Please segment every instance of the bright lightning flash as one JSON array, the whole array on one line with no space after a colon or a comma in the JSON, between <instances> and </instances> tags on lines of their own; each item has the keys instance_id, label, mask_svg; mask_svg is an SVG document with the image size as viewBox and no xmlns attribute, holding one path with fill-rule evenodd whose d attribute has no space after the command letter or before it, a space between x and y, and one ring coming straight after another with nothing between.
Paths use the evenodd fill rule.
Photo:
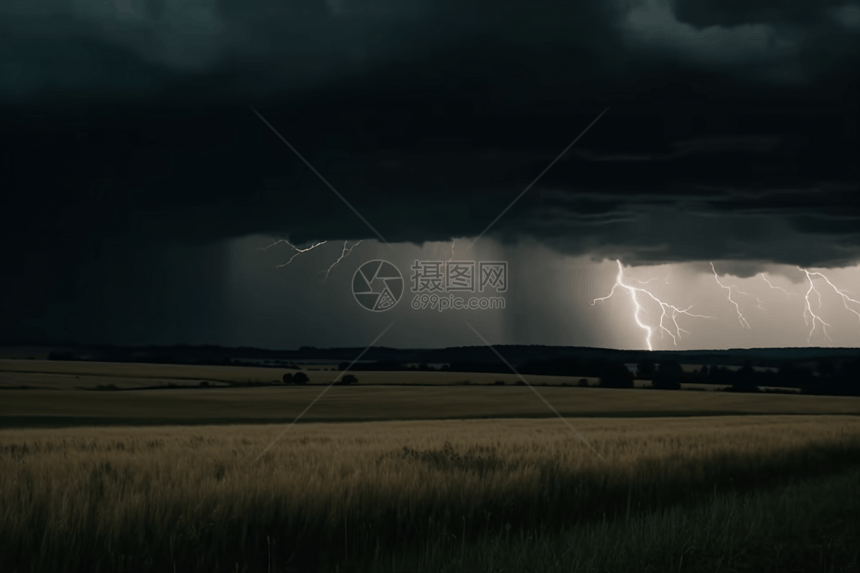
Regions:
<instances>
[{"instance_id":1,"label":"bright lightning flash","mask_svg":"<svg viewBox=\"0 0 860 573\"><path fill-rule=\"evenodd\" d=\"M661 280L657 278L653 278L646 281L642 281L637 279L636 282L640 284L648 284L652 282L657 280ZM662 279L662 282L666 283L664 284L669 284L668 279Z\"/></svg>"},{"instance_id":2,"label":"bright lightning flash","mask_svg":"<svg viewBox=\"0 0 860 573\"><path fill-rule=\"evenodd\" d=\"M322 280L326 281L332 269L342 260L348 256L356 246L358 246L362 241L360 240L347 249L348 241L344 241L343 249L340 256L328 269L324 271L320 271L320 273L325 273L325 278Z\"/></svg>"},{"instance_id":3,"label":"bright lightning flash","mask_svg":"<svg viewBox=\"0 0 860 573\"><path fill-rule=\"evenodd\" d=\"M736 286L732 285L728 286L724 285L720 282L719 277L712 262L710 262L716 280L720 287L726 289L728 292L728 300L735 306L738 316L739 321L743 329L744 328L751 328L747 321L743 316L737 303L737 302L732 299L731 292L733 288L737 290L742 294L748 294L738 290Z\"/></svg>"},{"instance_id":4,"label":"bright lightning flash","mask_svg":"<svg viewBox=\"0 0 860 573\"><path fill-rule=\"evenodd\" d=\"M281 239L263 248L263 250L267 250L272 247L279 244L284 243L296 251L293 255L287 262L277 266L277 268L281 268L286 266L290 264L294 258L299 255L314 249L326 243L326 240L312 245L304 249L300 249L285 239Z\"/></svg>"},{"instance_id":5,"label":"bright lightning flash","mask_svg":"<svg viewBox=\"0 0 860 573\"><path fill-rule=\"evenodd\" d=\"M764 273L760 273L760 275L765 281L769 286L770 288L775 290L779 290L786 294L788 296L796 296L796 294L794 293L790 293L785 289L781 287L776 286L771 283L765 275Z\"/></svg>"},{"instance_id":6,"label":"bright lightning flash","mask_svg":"<svg viewBox=\"0 0 860 573\"><path fill-rule=\"evenodd\" d=\"M804 319L808 325L807 313L812 317L812 327L808 339L808 343L815 329L815 321L818 320L822 325L822 329L825 335L830 341L830 337L827 333L827 327L832 326L813 313L809 298L809 294L814 291L818 297L819 303L819 309L822 305L821 293L815 287L812 278L814 274L824 279L833 290L842 297L845 308L856 315L860 318L860 312L852 308L848 304L849 301L854 303L860 305L860 301L853 299L845 294L845 292L838 289L826 276L819 272L811 272L798 266L797 268L805 273L809 282L810 287L806 294L806 306L804 312Z\"/></svg>"},{"instance_id":7,"label":"bright lightning flash","mask_svg":"<svg viewBox=\"0 0 860 573\"><path fill-rule=\"evenodd\" d=\"M640 311L645 311L638 299L637 293L643 293L659 304L662 310L659 326L661 333L665 331L671 336L675 345L677 346L677 338L681 338L681 332L690 333L680 328L677 322L677 314L684 314L694 317L714 319L714 317L692 314L688 312L692 307L681 309L660 300L649 291L645 289L631 286L624 283L623 267L620 260L616 260L619 271L609 296L594 299L592 306L598 301L602 302L612 297L617 287L621 287L627 290L630 294L635 307L634 318L639 327L646 331L646 344L649 350L653 350L651 340L652 328L640 320ZM667 310L671 310L670 318L675 326L676 334L664 326L664 320L667 316Z\"/></svg>"}]
</instances>

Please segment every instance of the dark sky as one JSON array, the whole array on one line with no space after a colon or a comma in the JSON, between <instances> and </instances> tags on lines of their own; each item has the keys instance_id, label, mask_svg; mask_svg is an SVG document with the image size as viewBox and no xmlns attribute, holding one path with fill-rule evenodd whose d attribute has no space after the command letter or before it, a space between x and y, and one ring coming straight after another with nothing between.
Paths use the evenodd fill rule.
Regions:
<instances>
[{"instance_id":1,"label":"dark sky","mask_svg":"<svg viewBox=\"0 0 860 573\"><path fill-rule=\"evenodd\" d=\"M646 279L667 269L694 282L705 276L724 305L709 260L729 284L771 272L802 296L809 284L798 266L841 273L844 288L860 294L860 145L860 3L813 0L681 0L674 2L611 0L281 0L94 0L52 1L6 0L0 10L0 111L3 214L0 241L6 259L0 279L0 343L207 343L279 347L366 345L391 321L384 312L371 318L351 299L350 278L365 259L386 256L404 270L412 259L474 240L603 110L609 109L484 236L467 257L507 257L512 275L506 310L481 317L490 342L642 347L641 334L625 309L609 324L588 303L612 289L618 259ZM460 316L423 318L386 345L439 346L477 343ZM698 347L826 344L801 324L790 338L779 320L754 332L699 338ZM343 241L364 241L323 284L317 272L338 258ZM252 111L252 105L365 219L359 217ZM280 269L294 251L282 244L262 253L259 249L282 237L301 247L329 242ZM858 346L860 326L836 326L833 336L842 346ZM799 323L804 308L785 310ZM365 220L393 247L382 245Z\"/></svg>"}]
</instances>

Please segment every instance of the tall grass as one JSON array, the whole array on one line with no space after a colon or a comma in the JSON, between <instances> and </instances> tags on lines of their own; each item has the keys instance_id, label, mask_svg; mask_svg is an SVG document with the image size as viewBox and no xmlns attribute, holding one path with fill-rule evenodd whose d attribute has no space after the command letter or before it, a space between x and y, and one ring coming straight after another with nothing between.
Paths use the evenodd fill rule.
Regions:
<instances>
[{"instance_id":1,"label":"tall grass","mask_svg":"<svg viewBox=\"0 0 860 573\"><path fill-rule=\"evenodd\" d=\"M724 491L738 491L777 484L786 478L834 471L860 460L860 419L849 417L761 417L577 420L573 425L606 460L606 464L558 420L357 423L336 425L310 424L293 427L258 461L253 461L282 430L284 426L245 426L48 430L7 430L0 432L0 571L136 571L140 570L225 571L244 566L266 571L272 563L304 570L344 570L344 564L378 560L415 542L427 549L445 544L454 531L462 549L486 541L488 535L520 536L534 530L555 531L687 505Z\"/></svg>"},{"instance_id":2,"label":"tall grass","mask_svg":"<svg viewBox=\"0 0 860 573\"><path fill-rule=\"evenodd\" d=\"M464 572L499 573L512 571L550 573L654 572L671 573L683 571L773 573L860 572L860 471L856 468L833 476L789 480L773 488L748 492L731 491L710 493L695 505L670 507L650 512L570 525L556 531L539 525L516 533L484 531L476 543L461 544L459 531L434 532L432 546L408 547L389 555L376 555L364 570L376 572L393 571Z\"/></svg>"}]
</instances>

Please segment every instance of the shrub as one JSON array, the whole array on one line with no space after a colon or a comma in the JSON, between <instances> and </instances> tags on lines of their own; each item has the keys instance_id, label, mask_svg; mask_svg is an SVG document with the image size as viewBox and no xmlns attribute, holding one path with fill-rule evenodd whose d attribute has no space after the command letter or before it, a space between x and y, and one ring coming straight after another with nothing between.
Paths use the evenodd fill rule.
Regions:
<instances>
[{"instance_id":1,"label":"shrub","mask_svg":"<svg viewBox=\"0 0 860 573\"><path fill-rule=\"evenodd\" d=\"M200 381L199 386L203 387L207 387L210 385L208 381L204 380L202 381Z\"/></svg>"},{"instance_id":2,"label":"shrub","mask_svg":"<svg viewBox=\"0 0 860 573\"><path fill-rule=\"evenodd\" d=\"M349 385L358 383L357 377L351 374L346 374L335 384L340 385Z\"/></svg>"},{"instance_id":3,"label":"shrub","mask_svg":"<svg viewBox=\"0 0 860 573\"><path fill-rule=\"evenodd\" d=\"M607 363L600 368L600 386L606 388L634 388L633 382L634 378L633 374L622 364L618 363Z\"/></svg>"},{"instance_id":4,"label":"shrub","mask_svg":"<svg viewBox=\"0 0 860 573\"><path fill-rule=\"evenodd\" d=\"M283 376L282 380L284 384L293 384L294 382L293 374L291 373L287 373Z\"/></svg>"},{"instance_id":5,"label":"shrub","mask_svg":"<svg viewBox=\"0 0 860 573\"><path fill-rule=\"evenodd\" d=\"M303 372L300 371L294 374L292 378L293 378L293 383L298 384L306 384L309 380L308 376Z\"/></svg>"},{"instance_id":6,"label":"shrub","mask_svg":"<svg viewBox=\"0 0 860 573\"><path fill-rule=\"evenodd\" d=\"M504 385L505 383L505 382L501 380L496 380L494 384L498 386Z\"/></svg>"}]
</instances>

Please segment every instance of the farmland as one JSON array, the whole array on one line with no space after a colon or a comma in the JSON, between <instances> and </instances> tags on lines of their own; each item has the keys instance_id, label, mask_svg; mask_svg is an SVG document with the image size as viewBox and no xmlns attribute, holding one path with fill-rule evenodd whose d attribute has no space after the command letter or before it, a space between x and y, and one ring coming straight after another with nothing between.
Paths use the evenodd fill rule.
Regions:
<instances>
[{"instance_id":1,"label":"farmland","mask_svg":"<svg viewBox=\"0 0 860 573\"><path fill-rule=\"evenodd\" d=\"M238 367L6 360L0 362L0 427L91 425L192 424L290 422L332 382L338 373L321 370L305 370L310 380L306 386L243 387L250 383L273 383L290 370ZM522 384L515 375L438 372L370 372L359 372L359 385L329 388L302 419L309 421L362 421L385 420L544 417L555 415L529 387ZM739 414L860 414L860 397L788 395L743 395L721 392L634 390L572 387L583 378L554 376L527 376L529 383L564 416L685 416ZM598 380L586 377L587 384L595 385Z\"/></svg>"},{"instance_id":2,"label":"farmland","mask_svg":"<svg viewBox=\"0 0 860 573\"><path fill-rule=\"evenodd\" d=\"M0 366L0 494L0 571L89 571L410 572L611 571L848 571L859 563L855 539L860 532L860 398L798 395L564 387L577 377L526 377L565 420L560 420L532 389L502 375L428 372L359 372L360 385L331 387L320 397L335 373L309 370L309 385L244 387L242 383L277 379L278 369L9 361ZM121 390L97 391L108 382ZM299 423L289 424L311 404Z\"/></svg>"},{"instance_id":3,"label":"farmland","mask_svg":"<svg viewBox=\"0 0 860 573\"><path fill-rule=\"evenodd\" d=\"M292 369L257 367L121 363L32 360L0 360L0 388L27 386L42 389L93 389L100 385L112 385L124 389L176 386L197 386L202 380L217 385L247 383L271 383L280 382L284 374L297 372ZM479 385L493 384L501 380L507 385L513 385L519 379L513 374L501 374L409 371L403 372L370 372L356 372L363 385L451 385L467 381ZM302 368L311 385L328 385L339 373L317 365ZM560 385L579 381L583 377L533 376L535 384ZM596 384L597 378L585 377L592 384Z\"/></svg>"},{"instance_id":4,"label":"farmland","mask_svg":"<svg viewBox=\"0 0 860 573\"><path fill-rule=\"evenodd\" d=\"M856 557L846 536L857 531L860 479L855 466L860 450L860 418L844 416L723 417L574 420L587 445L558 419L384 422L299 425L277 439L285 428L273 425L46 430L7 430L0 432L0 461L5 469L0 480L2 557L4 564L27 563L21 571L96 570L216 570L345 571L509 571L519 561L521 570L562 571L598 571L598 565L614 562L631 571L642 561L667 571L684 556L691 571L698 558L713 567L722 549L726 571L752 562L768 566L758 570L799 570L819 563L818 541L804 536L825 525L832 543L824 562L845 564ZM785 555L769 560L764 543L780 534ZM683 527L694 533L673 540L657 529L659 523L678 534ZM622 557L611 551L613 539L626 548ZM830 490L819 490L807 480L825 480ZM813 512L779 522L803 507ZM587 545L588 535L600 543Z\"/></svg>"},{"instance_id":5,"label":"farmland","mask_svg":"<svg viewBox=\"0 0 860 573\"><path fill-rule=\"evenodd\" d=\"M0 394L0 424L6 427L25 427L35 425L120 425L290 422L322 393L324 387L277 387L273 388L226 388L135 390L106 392L75 390L3 390ZM450 386L411 387L407 386L336 386L330 388L302 418L308 421L350 421L489 418L550 417L556 416L532 390L525 386L488 387ZM538 391L562 416L591 417L691 416L737 414L860 414L860 397L842 397L775 395L616 389L540 387Z\"/></svg>"}]
</instances>

